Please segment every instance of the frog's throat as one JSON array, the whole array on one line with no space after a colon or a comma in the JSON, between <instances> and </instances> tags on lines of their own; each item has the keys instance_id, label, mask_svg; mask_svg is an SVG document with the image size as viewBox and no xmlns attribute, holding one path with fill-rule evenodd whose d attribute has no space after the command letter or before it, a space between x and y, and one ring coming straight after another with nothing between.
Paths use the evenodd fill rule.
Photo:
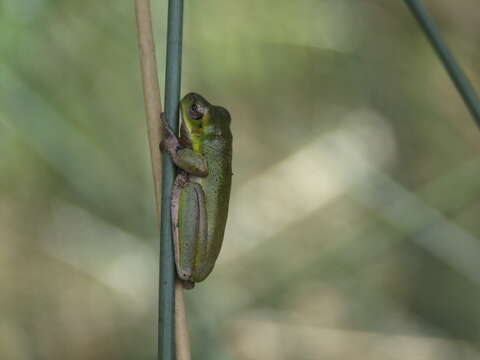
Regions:
<instances>
[{"instance_id":1,"label":"frog's throat","mask_svg":"<svg viewBox=\"0 0 480 360\"><path fill-rule=\"evenodd\" d=\"M201 152L202 136L202 134L195 134L188 123L182 120L180 128L180 142L182 147L191 148L196 152Z\"/></svg>"},{"instance_id":2,"label":"frog's throat","mask_svg":"<svg viewBox=\"0 0 480 360\"><path fill-rule=\"evenodd\" d=\"M201 153L202 147L202 137L197 135L192 135L191 138L192 147L193 151L198 152L196 153Z\"/></svg>"},{"instance_id":3,"label":"frog's throat","mask_svg":"<svg viewBox=\"0 0 480 360\"><path fill-rule=\"evenodd\" d=\"M183 138L182 145L186 147L190 147L196 152L201 152L202 144L202 134L201 130L195 131L195 130L190 122L184 120L182 115L182 120L180 128L181 138Z\"/></svg>"}]
</instances>

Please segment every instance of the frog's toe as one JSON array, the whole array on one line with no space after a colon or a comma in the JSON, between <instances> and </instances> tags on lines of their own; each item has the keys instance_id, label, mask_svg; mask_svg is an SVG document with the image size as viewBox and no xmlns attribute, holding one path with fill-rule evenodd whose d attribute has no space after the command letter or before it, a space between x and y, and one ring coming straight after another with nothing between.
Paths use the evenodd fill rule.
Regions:
<instances>
[{"instance_id":1,"label":"frog's toe","mask_svg":"<svg viewBox=\"0 0 480 360\"><path fill-rule=\"evenodd\" d=\"M182 281L183 288L188 290L189 289L190 289L194 288L195 284L195 282L193 281L186 280L188 281Z\"/></svg>"}]
</instances>

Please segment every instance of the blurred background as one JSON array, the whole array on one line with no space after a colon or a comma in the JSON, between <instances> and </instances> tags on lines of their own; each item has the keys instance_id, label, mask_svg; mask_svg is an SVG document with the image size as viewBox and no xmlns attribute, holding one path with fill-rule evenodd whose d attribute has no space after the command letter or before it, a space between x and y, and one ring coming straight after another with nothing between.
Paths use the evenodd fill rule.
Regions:
<instances>
[{"instance_id":1,"label":"blurred background","mask_svg":"<svg viewBox=\"0 0 480 360\"><path fill-rule=\"evenodd\" d=\"M234 150L234 177L229 220L222 254L210 279L186 294L194 359L222 360L279 359L451 360L480 358L480 181L480 135L452 84L402 1L312 0L185 1L183 94L193 90L228 108L233 116ZM0 23L0 358L6 360L55 359L153 359L156 351L158 236L137 47L133 1L59 0L1 0ZM480 83L480 16L478 0L428 0L427 5L477 90ZM163 87L166 1L153 1L159 70Z\"/></svg>"}]
</instances>

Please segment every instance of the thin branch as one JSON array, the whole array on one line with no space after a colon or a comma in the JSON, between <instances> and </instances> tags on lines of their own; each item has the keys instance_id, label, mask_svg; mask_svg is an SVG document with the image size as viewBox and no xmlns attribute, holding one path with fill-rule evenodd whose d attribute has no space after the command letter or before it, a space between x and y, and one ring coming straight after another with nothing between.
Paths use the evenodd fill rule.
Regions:
<instances>
[{"instance_id":1,"label":"thin branch","mask_svg":"<svg viewBox=\"0 0 480 360\"><path fill-rule=\"evenodd\" d=\"M190 343L189 339L189 335L187 325L186 309L184 301L183 292L184 291L183 286L177 279L175 289L175 315L176 337L176 360L191 360Z\"/></svg>"},{"instance_id":2,"label":"thin branch","mask_svg":"<svg viewBox=\"0 0 480 360\"><path fill-rule=\"evenodd\" d=\"M156 205L160 204L161 188L161 176L162 172L161 165L161 153L159 147L161 139L161 132L160 115L162 111L161 98L156 63L155 48L152 28L150 4L150 0L135 0L135 5L137 24L137 28L139 47L145 106L147 121L147 127L155 192ZM159 206L157 206L157 214L159 220Z\"/></svg>"},{"instance_id":3,"label":"thin branch","mask_svg":"<svg viewBox=\"0 0 480 360\"><path fill-rule=\"evenodd\" d=\"M463 99L475 122L480 128L480 101L473 87L443 39L441 34L427 10L420 0L405 0L406 4L422 28L432 45L447 71Z\"/></svg>"}]
</instances>

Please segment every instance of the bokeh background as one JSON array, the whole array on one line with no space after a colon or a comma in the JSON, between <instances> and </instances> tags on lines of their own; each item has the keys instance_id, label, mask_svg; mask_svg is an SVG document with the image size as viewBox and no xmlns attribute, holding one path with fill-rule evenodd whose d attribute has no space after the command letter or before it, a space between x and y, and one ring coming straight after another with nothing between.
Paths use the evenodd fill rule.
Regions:
<instances>
[{"instance_id":1,"label":"bokeh background","mask_svg":"<svg viewBox=\"0 0 480 360\"><path fill-rule=\"evenodd\" d=\"M234 148L234 177L230 214L223 252L210 279L186 294L194 359L223 360L280 359L451 360L480 358L480 135L452 84L402 1L368 0L241 0L186 0L185 11L183 92L196 91L229 109L233 118ZM156 349L158 238L137 47L133 1L63 0L1 0L0 11L0 358L6 360L55 359L153 359ZM480 10L478 0L430 0L425 2L478 91L480 82ZM153 2L159 68L163 82L166 17L166 0Z\"/></svg>"}]
</instances>

